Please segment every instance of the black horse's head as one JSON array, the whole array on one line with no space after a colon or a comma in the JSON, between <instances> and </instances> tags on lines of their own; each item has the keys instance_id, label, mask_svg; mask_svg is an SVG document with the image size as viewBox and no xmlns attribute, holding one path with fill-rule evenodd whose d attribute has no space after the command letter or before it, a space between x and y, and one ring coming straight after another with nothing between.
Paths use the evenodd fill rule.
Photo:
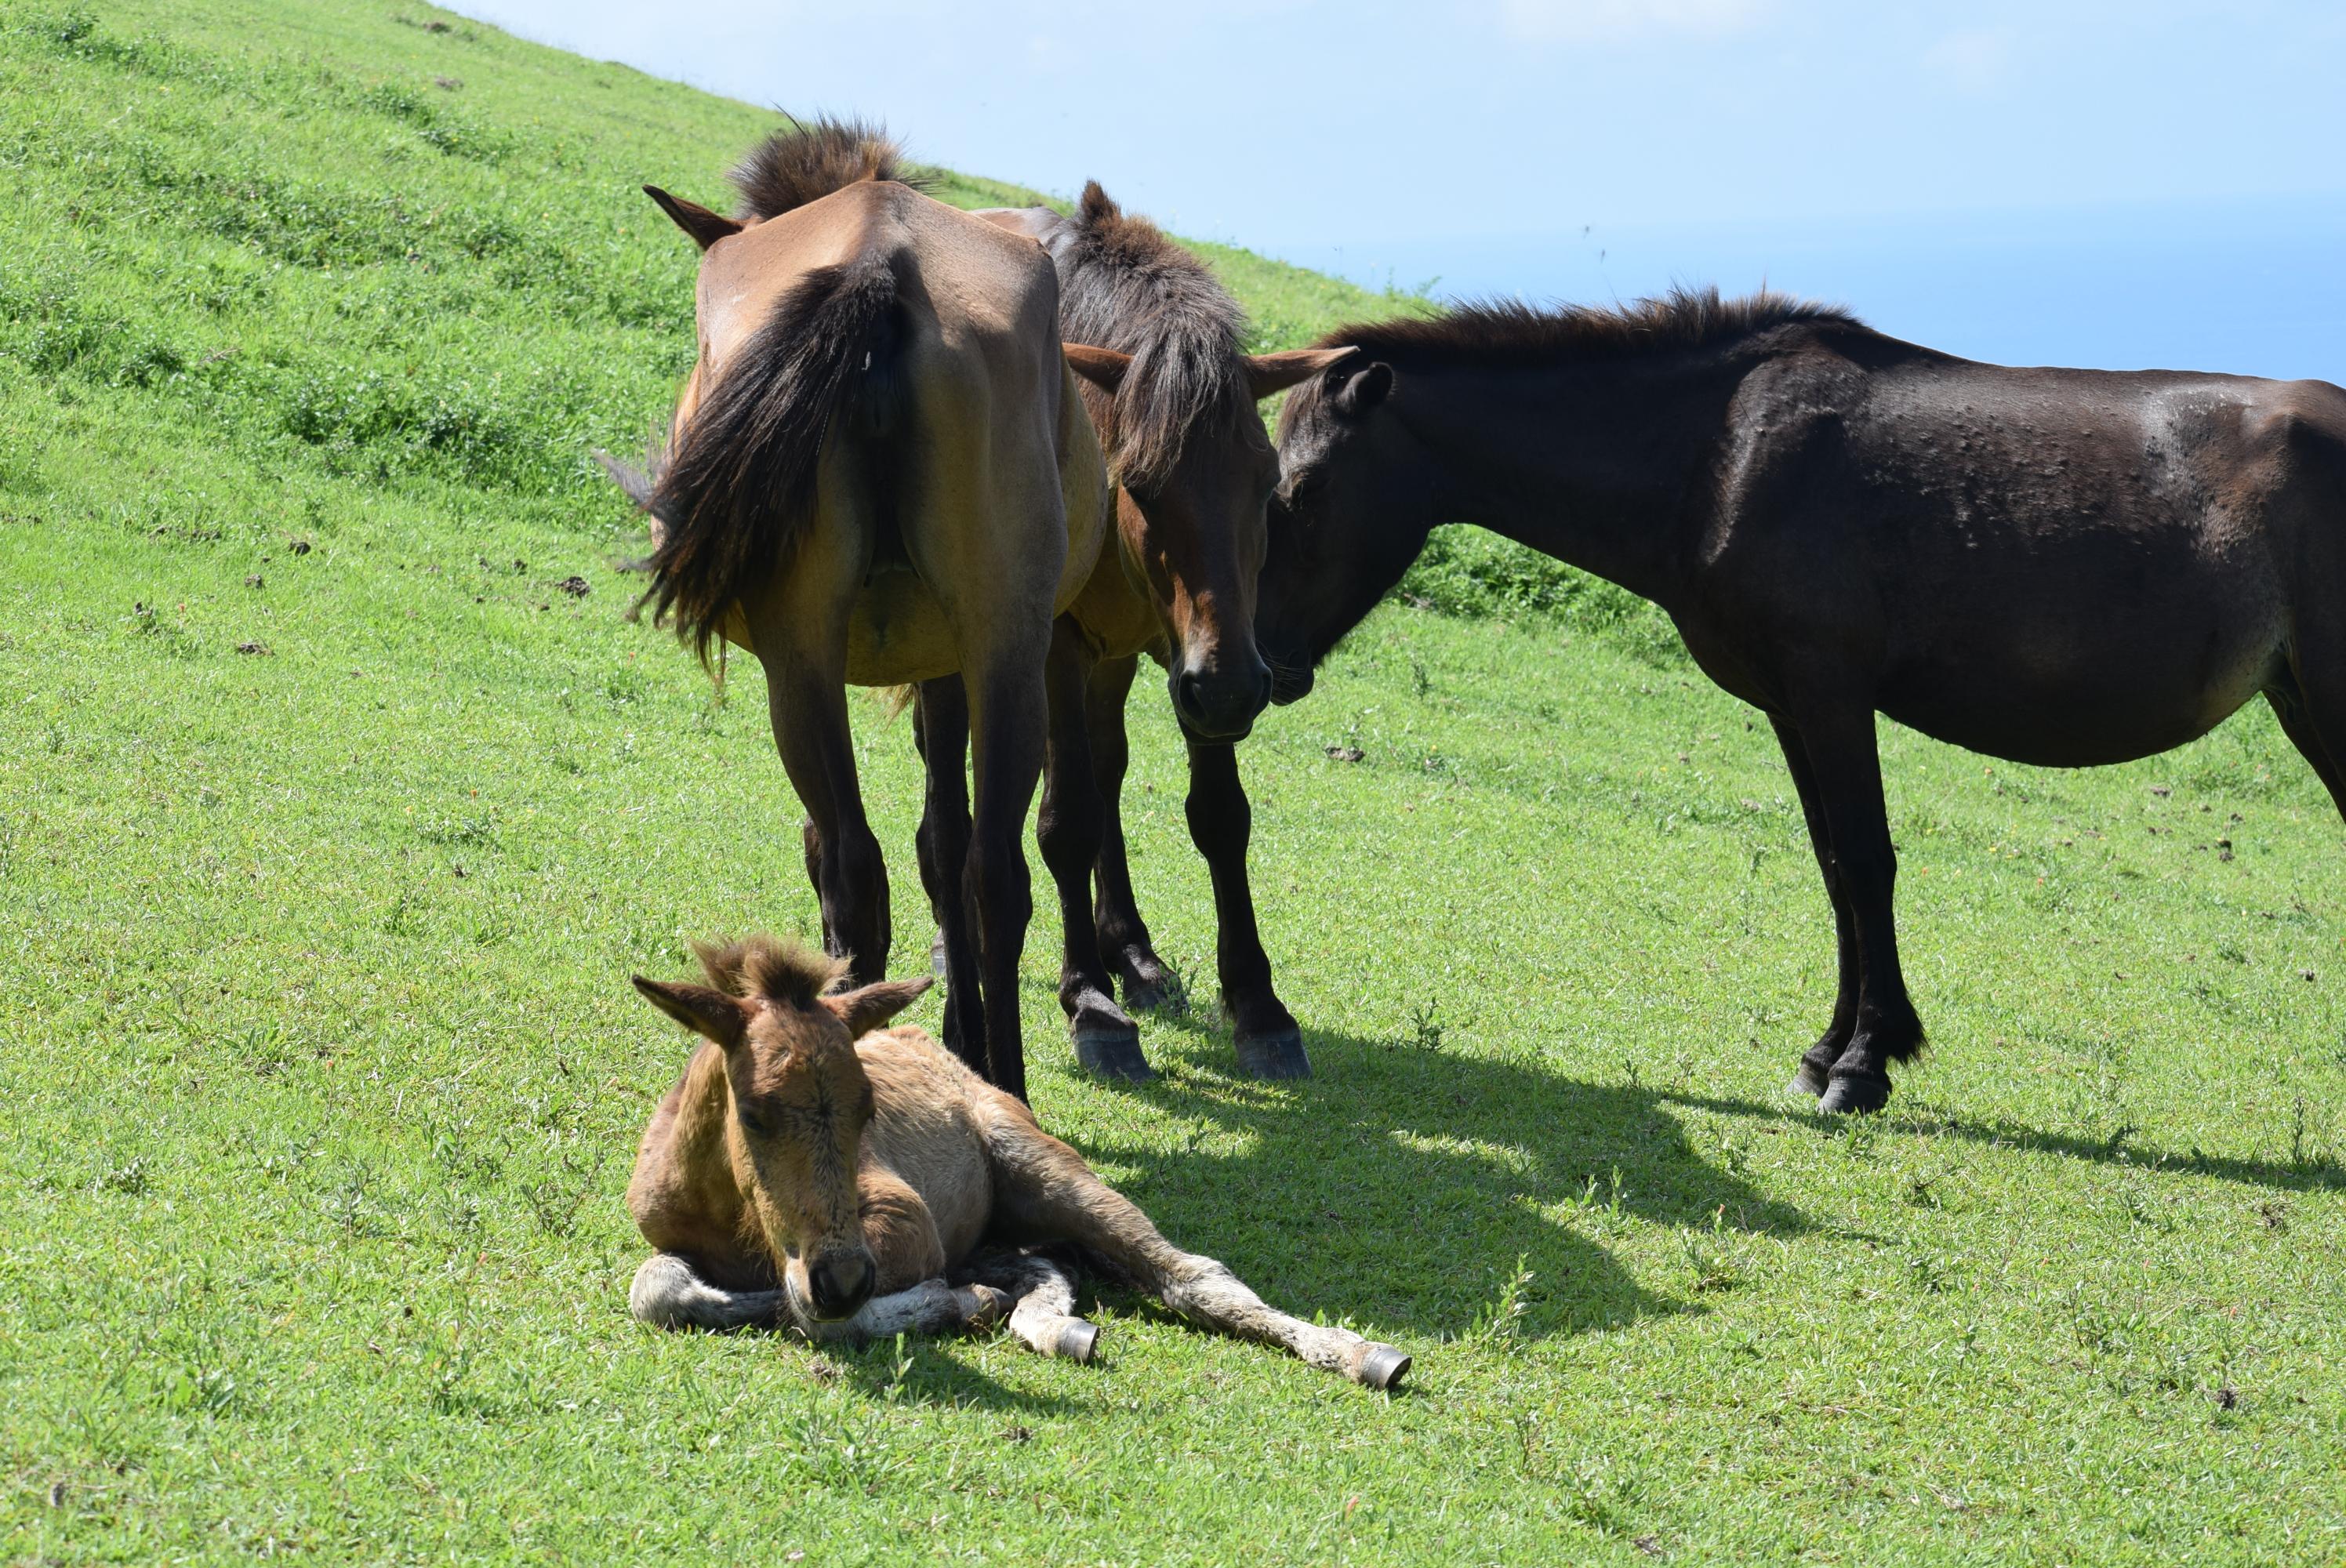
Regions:
<instances>
[{"instance_id":1,"label":"black horse's head","mask_svg":"<svg viewBox=\"0 0 2346 1568\"><path fill-rule=\"evenodd\" d=\"M1267 555L1258 587L1257 645L1272 669L1274 702L1290 703L1311 691L1315 666L1394 585L1423 547L1428 530L1412 502L1424 488L1412 438L1393 414L1395 375L1391 366L1354 351L1290 392L1277 426L1281 480L1270 510Z\"/></svg>"}]
</instances>

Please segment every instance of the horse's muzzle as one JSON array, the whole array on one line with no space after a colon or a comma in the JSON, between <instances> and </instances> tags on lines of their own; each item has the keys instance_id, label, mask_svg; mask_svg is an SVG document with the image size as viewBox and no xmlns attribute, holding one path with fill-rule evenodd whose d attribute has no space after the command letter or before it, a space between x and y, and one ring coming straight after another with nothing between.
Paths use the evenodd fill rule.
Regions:
<instances>
[{"instance_id":1,"label":"horse's muzzle","mask_svg":"<svg viewBox=\"0 0 2346 1568\"><path fill-rule=\"evenodd\" d=\"M871 1298L875 1281L875 1269L868 1253L857 1251L831 1254L810 1263L806 1270L811 1310L818 1319L832 1321L852 1317Z\"/></svg>"}]
</instances>

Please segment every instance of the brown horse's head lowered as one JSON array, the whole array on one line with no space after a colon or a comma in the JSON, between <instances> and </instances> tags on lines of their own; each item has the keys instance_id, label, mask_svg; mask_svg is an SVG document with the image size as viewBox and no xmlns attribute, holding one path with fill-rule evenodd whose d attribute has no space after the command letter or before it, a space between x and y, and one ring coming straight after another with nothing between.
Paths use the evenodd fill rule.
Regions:
<instances>
[{"instance_id":1,"label":"brown horse's head lowered","mask_svg":"<svg viewBox=\"0 0 2346 1568\"><path fill-rule=\"evenodd\" d=\"M857 1185L862 1134L873 1111L872 1091L853 1044L859 1035L880 1027L928 988L928 978L882 983L834 994L846 962L764 937L697 949L710 985L660 983L638 975L633 983L658 1008L722 1049L729 1109L721 1132L728 1164L743 1202L746 1231L753 1228L785 1288L811 1319L828 1321L852 1316L872 1294L876 1275L862 1227Z\"/></svg>"},{"instance_id":2,"label":"brown horse's head lowered","mask_svg":"<svg viewBox=\"0 0 2346 1568\"><path fill-rule=\"evenodd\" d=\"M1054 257L1061 284L1061 331L1121 489L1117 521L1127 558L1142 575L1171 649L1168 676L1176 712L1191 733L1210 740L1242 737L1269 699L1270 677L1252 639L1255 584L1264 555L1264 505L1279 478L1278 461L1253 407L1257 400L1293 385L1341 356L1341 351L1309 350L1259 355L1246 353L1244 311L1202 262L1146 219L1126 215L1094 181L1070 219L1049 219L1032 229Z\"/></svg>"}]
</instances>

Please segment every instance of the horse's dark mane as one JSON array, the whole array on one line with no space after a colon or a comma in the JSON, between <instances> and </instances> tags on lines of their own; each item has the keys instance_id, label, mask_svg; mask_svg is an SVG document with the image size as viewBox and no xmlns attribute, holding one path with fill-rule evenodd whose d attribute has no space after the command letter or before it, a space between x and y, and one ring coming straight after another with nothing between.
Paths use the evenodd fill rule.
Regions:
<instances>
[{"instance_id":1,"label":"horse's dark mane","mask_svg":"<svg viewBox=\"0 0 2346 1568\"><path fill-rule=\"evenodd\" d=\"M862 180L892 180L919 188L926 182L905 166L902 146L877 124L820 116L810 123L794 119L751 149L729 173L740 198L738 216L748 222L764 221Z\"/></svg>"},{"instance_id":2,"label":"horse's dark mane","mask_svg":"<svg viewBox=\"0 0 2346 1568\"><path fill-rule=\"evenodd\" d=\"M1168 478L1191 430L1210 422L1230 423L1253 417L1251 394L1243 361L1246 324L1243 310L1201 261L1145 219L1125 215L1095 180L1083 192L1069 241L1053 249L1061 283L1061 332L1065 340L1131 354L1134 361L1113 403L1106 446L1118 480L1128 486L1149 487Z\"/></svg>"},{"instance_id":3,"label":"horse's dark mane","mask_svg":"<svg viewBox=\"0 0 2346 1568\"><path fill-rule=\"evenodd\" d=\"M731 995L810 1009L847 973L847 961L808 949L797 942L759 933L730 942L695 942L694 951L713 986Z\"/></svg>"},{"instance_id":4,"label":"horse's dark mane","mask_svg":"<svg viewBox=\"0 0 2346 1568\"><path fill-rule=\"evenodd\" d=\"M1802 321L1862 328L1859 319L1841 308L1808 301L1766 290L1729 301L1713 287L1698 290L1677 287L1666 294L1613 307L1569 305L1543 311L1517 300L1470 300L1434 317L1348 325L1323 335L1317 347L1356 346L1371 357L1406 368L1434 365L1525 369L1576 360L1611 358L1708 347Z\"/></svg>"}]
</instances>

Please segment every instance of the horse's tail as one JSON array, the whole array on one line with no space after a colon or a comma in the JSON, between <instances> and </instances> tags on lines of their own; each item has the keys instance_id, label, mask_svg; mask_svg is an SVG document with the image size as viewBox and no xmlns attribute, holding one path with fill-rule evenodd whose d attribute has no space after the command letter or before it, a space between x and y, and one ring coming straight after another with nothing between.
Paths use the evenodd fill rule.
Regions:
<instances>
[{"instance_id":1,"label":"horse's tail","mask_svg":"<svg viewBox=\"0 0 2346 1568\"><path fill-rule=\"evenodd\" d=\"M877 433L886 424L885 387L901 336L897 281L888 255L877 253L810 272L783 296L770 320L747 339L666 454L646 505L661 527L650 565L653 580L644 597L658 623L671 620L705 659L729 612L772 575L813 511L818 459L838 417L854 409L866 433Z\"/></svg>"}]
</instances>

